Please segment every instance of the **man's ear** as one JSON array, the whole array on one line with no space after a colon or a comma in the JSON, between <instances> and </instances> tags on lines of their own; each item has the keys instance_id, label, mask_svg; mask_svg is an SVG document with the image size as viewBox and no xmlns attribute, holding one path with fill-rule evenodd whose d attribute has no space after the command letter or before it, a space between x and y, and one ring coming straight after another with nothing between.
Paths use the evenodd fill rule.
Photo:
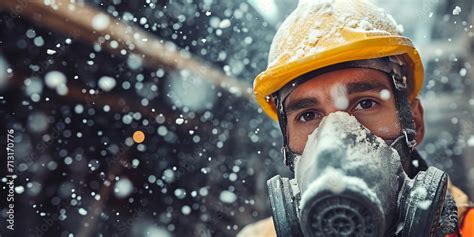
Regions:
<instances>
[{"instance_id":1,"label":"man's ear","mask_svg":"<svg viewBox=\"0 0 474 237\"><path fill-rule=\"evenodd\" d=\"M424 121L424 112L423 107L419 98L415 98L411 103L411 107L416 133L416 140L417 144L421 143L424 137L425 132Z\"/></svg>"}]
</instances>

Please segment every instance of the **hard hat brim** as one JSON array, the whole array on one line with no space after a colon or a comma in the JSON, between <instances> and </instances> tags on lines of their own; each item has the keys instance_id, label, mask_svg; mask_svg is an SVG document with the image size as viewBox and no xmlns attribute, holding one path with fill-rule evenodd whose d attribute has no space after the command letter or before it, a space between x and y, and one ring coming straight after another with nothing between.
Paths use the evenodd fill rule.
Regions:
<instances>
[{"instance_id":1,"label":"hard hat brim","mask_svg":"<svg viewBox=\"0 0 474 237\"><path fill-rule=\"evenodd\" d=\"M412 87L408 95L410 101L417 97L423 85L424 75L423 63L418 52L412 43L410 39L402 36L395 36L378 36L349 42L329 49L325 49L318 53L281 65L269 68L257 76L254 83L254 92L257 101L265 112L274 120L278 120L275 108L271 102L267 100L268 97L296 78L307 73L327 66L350 61L377 58L396 55L406 55L408 60L408 69L411 73L408 79Z\"/></svg>"}]
</instances>

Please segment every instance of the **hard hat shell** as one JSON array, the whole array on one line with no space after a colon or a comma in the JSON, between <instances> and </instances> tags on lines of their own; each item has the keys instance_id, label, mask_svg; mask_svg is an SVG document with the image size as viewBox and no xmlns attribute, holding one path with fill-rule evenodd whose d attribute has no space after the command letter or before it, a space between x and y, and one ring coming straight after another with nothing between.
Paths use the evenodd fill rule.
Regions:
<instances>
[{"instance_id":1,"label":"hard hat shell","mask_svg":"<svg viewBox=\"0 0 474 237\"><path fill-rule=\"evenodd\" d=\"M417 97L422 87L424 78L422 59L410 39L402 36L403 27L397 24L391 15L385 13L383 9L377 7L366 0L300 0L297 7L280 26L272 42L269 54L267 69L256 77L253 84L254 92L257 101L264 111L274 120L278 119L275 107L270 99L271 95L296 78L309 72L332 65L344 62L398 55L404 58L408 73L407 77L409 89L408 96L410 101Z\"/></svg>"}]
</instances>

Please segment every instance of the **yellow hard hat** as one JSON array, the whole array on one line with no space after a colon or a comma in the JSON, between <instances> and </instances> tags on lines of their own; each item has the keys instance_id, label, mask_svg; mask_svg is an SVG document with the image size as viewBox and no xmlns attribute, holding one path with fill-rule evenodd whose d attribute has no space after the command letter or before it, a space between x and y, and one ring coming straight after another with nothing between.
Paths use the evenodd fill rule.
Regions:
<instances>
[{"instance_id":1,"label":"yellow hard hat","mask_svg":"<svg viewBox=\"0 0 474 237\"><path fill-rule=\"evenodd\" d=\"M296 78L307 73L330 65L357 60L379 58L388 56L401 55L407 65L409 90L407 94L410 101L417 97L422 87L424 78L423 64L418 52L409 38L401 36L404 27L397 24L391 15L385 13L383 9L377 7L366 0L300 0L297 7L280 26L272 42L269 54L267 69L256 77L253 86L257 102L262 108L273 120L277 121L277 115L275 107L270 99L271 95Z\"/></svg>"}]
</instances>

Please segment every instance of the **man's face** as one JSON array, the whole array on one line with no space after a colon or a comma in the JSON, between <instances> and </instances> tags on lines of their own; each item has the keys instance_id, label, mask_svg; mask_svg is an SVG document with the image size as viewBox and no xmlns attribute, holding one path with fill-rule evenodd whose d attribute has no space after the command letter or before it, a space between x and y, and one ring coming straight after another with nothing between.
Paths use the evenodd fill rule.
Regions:
<instances>
[{"instance_id":1,"label":"man's face","mask_svg":"<svg viewBox=\"0 0 474 237\"><path fill-rule=\"evenodd\" d=\"M387 74L377 70L362 68L350 68L326 73L309 80L295 88L287 98L284 105L287 117L287 127L290 149L298 154L302 153L308 137L319 125L323 117L331 113L338 111L344 111L356 117L360 123L366 127L374 134L386 140L393 139L400 135L399 116L396 107L391 82ZM416 103L412 103L412 107L417 133L417 141L420 143L424 133L423 126L423 111L421 105L417 99Z\"/></svg>"}]
</instances>

